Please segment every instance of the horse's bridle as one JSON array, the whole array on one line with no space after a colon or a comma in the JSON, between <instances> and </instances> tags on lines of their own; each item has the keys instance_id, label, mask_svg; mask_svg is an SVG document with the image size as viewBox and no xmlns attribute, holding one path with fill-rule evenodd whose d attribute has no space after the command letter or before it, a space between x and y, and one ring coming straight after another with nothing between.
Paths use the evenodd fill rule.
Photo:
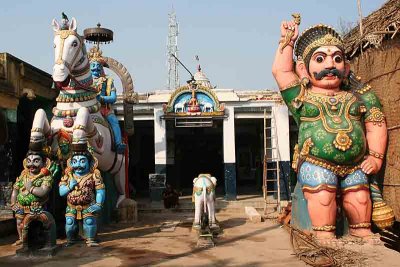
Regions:
<instances>
[{"instance_id":1,"label":"horse's bridle","mask_svg":"<svg viewBox=\"0 0 400 267\"><path fill-rule=\"evenodd\" d=\"M81 50L83 44L83 40L82 39L76 31L70 30L60 30L55 33L55 35L59 35L60 36L60 40L61 42L59 48L59 53L58 58L55 63L55 64L59 65L64 64L69 70L71 74L72 70L72 67L78 55ZM66 61L62 59L64 46L65 40L71 35L72 35L76 36L79 40L79 46L70 64Z\"/></svg>"},{"instance_id":2,"label":"horse's bridle","mask_svg":"<svg viewBox=\"0 0 400 267\"><path fill-rule=\"evenodd\" d=\"M58 58L55 63L55 64L59 65L64 64L68 69L70 74L69 75L70 77L80 88L91 91L95 91L94 89L81 83L77 80L73 74L74 72L73 70L74 64L79 54L79 53L82 49L83 43L83 39L76 31L72 30L60 30L56 32L55 31L55 35L59 35L60 37L60 41ZM62 59L65 40L71 35L73 35L77 37L79 41L79 46L75 53L74 58L73 56L72 60L70 65L66 60ZM83 70L84 70L89 66L84 66ZM85 54L85 52L83 56L84 58Z\"/></svg>"}]
</instances>

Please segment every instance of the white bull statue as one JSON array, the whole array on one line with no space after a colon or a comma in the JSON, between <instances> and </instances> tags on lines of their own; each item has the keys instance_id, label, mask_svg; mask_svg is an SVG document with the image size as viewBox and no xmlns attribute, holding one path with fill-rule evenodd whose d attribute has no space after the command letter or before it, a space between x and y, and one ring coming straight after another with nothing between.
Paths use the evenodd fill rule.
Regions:
<instances>
[{"instance_id":1,"label":"white bull statue","mask_svg":"<svg viewBox=\"0 0 400 267\"><path fill-rule=\"evenodd\" d=\"M215 198L216 200L215 190L217 182L217 179L209 174L201 174L193 180L193 200L195 204L195 216L193 224L193 229L199 230L207 226L206 223L208 219L208 226L212 229L219 229L215 216Z\"/></svg>"},{"instance_id":2,"label":"white bull statue","mask_svg":"<svg viewBox=\"0 0 400 267\"><path fill-rule=\"evenodd\" d=\"M55 34L54 39L55 62L52 76L56 86L60 89L60 93L57 99L57 104L53 111L53 116L50 125L44 110L40 109L36 112L31 131L31 140L43 140L52 136L52 141L50 145L53 153L60 155L61 143L67 140L72 141L86 136L94 151L94 155L98 160L100 170L110 173L114 176L115 184L119 194L117 202L117 207L125 198L125 178L124 155L112 151L112 138L109 127L106 121L100 113L100 104L97 99L97 91L92 86L93 81L89 65L89 61L83 37L77 33L77 23L75 18L61 25L54 19L52 23Z\"/></svg>"},{"instance_id":3,"label":"white bull statue","mask_svg":"<svg viewBox=\"0 0 400 267\"><path fill-rule=\"evenodd\" d=\"M207 102L205 103L204 103L203 107L202 112L213 112L214 110L213 104Z\"/></svg>"},{"instance_id":4,"label":"white bull statue","mask_svg":"<svg viewBox=\"0 0 400 267\"><path fill-rule=\"evenodd\" d=\"M184 102L182 102L175 104L174 109L174 111L175 113L180 112L184 112L185 104Z\"/></svg>"}]
</instances>

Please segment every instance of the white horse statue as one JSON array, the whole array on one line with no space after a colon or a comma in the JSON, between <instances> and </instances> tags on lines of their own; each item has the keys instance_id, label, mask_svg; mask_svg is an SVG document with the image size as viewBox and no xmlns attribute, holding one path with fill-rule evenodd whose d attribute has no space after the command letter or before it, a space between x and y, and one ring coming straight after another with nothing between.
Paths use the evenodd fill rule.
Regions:
<instances>
[{"instance_id":1,"label":"white horse statue","mask_svg":"<svg viewBox=\"0 0 400 267\"><path fill-rule=\"evenodd\" d=\"M212 229L217 229L218 227L215 215L215 199L216 197L215 192L215 188L217 183L217 179L209 174L198 174L200 175L193 180L193 193L192 200L195 204L195 216L193 224L193 228L197 230L206 226L204 222L208 220L208 226Z\"/></svg>"},{"instance_id":2,"label":"white horse statue","mask_svg":"<svg viewBox=\"0 0 400 267\"><path fill-rule=\"evenodd\" d=\"M119 194L117 202L117 207L125 198L125 178L124 155L112 151L112 138L108 124L99 111L101 105L96 98L98 92L91 86L93 81L89 65L89 61L83 37L77 33L77 23L74 17L71 21L63 20L61 26L54 18L52 24L55 35L54 40L55 62L52 76L55 83L60 90L60 94L57 98L57 104L53 111L53 117L50 124L43 109L39 109L35 115L31 132L31 140L44 140L50 137L52 141L50 145L53 153L60 153L60 142L66 139L70 141L87 137L89 143L93 148L95 156L98 160L100 170L110 173L114 176L115 184Z\"/></svg>"}]
</instances>

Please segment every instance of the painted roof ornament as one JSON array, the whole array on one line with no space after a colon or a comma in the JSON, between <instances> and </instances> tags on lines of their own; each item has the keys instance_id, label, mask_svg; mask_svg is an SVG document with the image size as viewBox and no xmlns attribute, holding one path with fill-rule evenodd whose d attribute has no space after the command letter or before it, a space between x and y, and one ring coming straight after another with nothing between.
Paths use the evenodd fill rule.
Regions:
<instances>
[{"instance_id":1,"label":"painted roof ornament","mask_svg":"<svg viewBox=\"0 0 400 267\"><path fill-rule=\"evenodd\" d=\"M200 63L199 57L197 54L194 59L198 62L197 71L194 75L194 80L196 80L198 84L202 85L203 86L208 88L212 88L210 81L202 70Z\"/></svg>"},{"instance_id":2,"label":"painted roof ornament","mask_svg":"<svg viewBox=\"0 0 400 267\"><path fill-rule=\"evenodd\" d=\"M204 74L200 75L197 75L199 79L196 79L196 73L194 76L179 59L175 55L171 54L187 71L190 75L191 79L187 81L188 84L177 89L172 93L168 103L163 105L163 109L166 116L176 117L183 116L224 116L224 104L220 104L216 95L212 89L208 79ZM205 80L208 81L209 86L205 86L203 83ZM198 69L201 73L201 68L199 64ZM198 56L196 56L196 60L199 61Z\"/></svg>"},{"instance_id":3,"label":"painted roof ornament","mask_svg":"<svg viewBox=\"0 0 400 267\"><path fill-rule=\"evenodd\" d=\"M163 106L166 116L178 117L191 116L224 116L224 104L220 104L216 95L212 89L203 85L198 81L197 82L193 76L192 79L188 81L187 85L176 89L171 96L168 104Z\"/></svg>"}]
</instances>

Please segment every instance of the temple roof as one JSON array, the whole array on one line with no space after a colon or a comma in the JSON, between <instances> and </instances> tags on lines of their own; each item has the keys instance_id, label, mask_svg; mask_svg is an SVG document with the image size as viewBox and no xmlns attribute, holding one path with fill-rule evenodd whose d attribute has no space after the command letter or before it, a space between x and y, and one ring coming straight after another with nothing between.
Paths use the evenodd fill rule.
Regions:
<instances>
[{"instance_id":1,"label":"temple roof","mask_svg":"<svg viewBox=\"0 0 400 267\"><path fill-rule=\"evenodd\" d=\"M194 79L201 85L207 88L211 89L212 87L210 81L202 71L200 65L198 65L198 70L194 75Z\"/></svg>"}]
</instances>

